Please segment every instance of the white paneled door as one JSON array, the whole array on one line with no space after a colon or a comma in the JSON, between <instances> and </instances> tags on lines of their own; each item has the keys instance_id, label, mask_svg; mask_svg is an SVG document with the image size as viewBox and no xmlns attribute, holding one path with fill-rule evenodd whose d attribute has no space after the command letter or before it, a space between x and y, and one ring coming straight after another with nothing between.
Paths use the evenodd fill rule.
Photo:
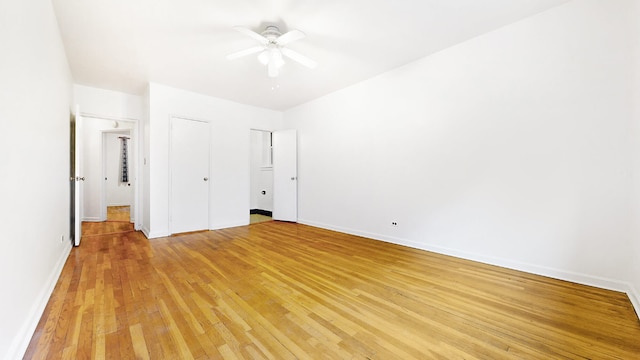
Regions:
<instances>
[{"instance_id":1,"label":"white paneled door","mask_svg":"<svg viewBox=\"0 0 640 360\"><path fill-rule=\"evenodd\" d=\"M297 135L296 130L284 130L273 132L273 203L273 219L277 220L295 222L297 221Z\"/></svg>"},{"instance_id":2,"label":"white paneled door","mask_svg":"<svg viewBox=\"0 0 640 360\"><path fill-rule=\"evenodd\" d=\"M209 184L210 128L209 123L205 122L185 119L174 117L171 121L171 143L170 147L171 167L171 210L170 214L171 234L209 229Z\"/></svg>"},{"instance_id":3,"label":"white paneled door","mask_svg":"<svg viewBox=\"0 0 640 360\"><path fill-rule=\"evenodd\" d=\"M82 166L83 164L83 121L80 112L80 107L76 104L75 113L75 154L74 161L75 175L70 181L75 181L74 196L74 245L79 246L81 241L82 233L83 201L82 197L83 193L84 175Z\"/></svg>"}]
</instances>

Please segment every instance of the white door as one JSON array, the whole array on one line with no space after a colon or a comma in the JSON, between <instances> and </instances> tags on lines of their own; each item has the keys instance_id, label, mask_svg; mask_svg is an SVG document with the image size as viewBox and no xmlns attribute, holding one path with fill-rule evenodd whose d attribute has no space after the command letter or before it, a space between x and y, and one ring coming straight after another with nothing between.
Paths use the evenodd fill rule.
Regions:
<instances>
[{"instance_id":1,"label":"white door","mask_svg":"<svg viewBox=\"0 0 640 360\"><path fill-rule=\"evenodd\" d=\"M171 125L171 212L171 233L179 233L209 229L209 165L210 143L210 129L209 124L205 122L176 118L172 118Z\"/></svg>"},{"instance_id":2,"label":"white door","mask_svg":"<svg viewBox=\"0 0 640 360\"><path fill-rule=\"evenodd\" d=\"M83 122L80 113L79 105L76 105L75 114L75 158L74 162L75 170L74 179L75 183L74 196L74 243L75 246L79 246L82 237L81 228L83 212L83 198L82 200L84 176L82 168L83 158L82 156L83 152L83 135L82 126Z\"/></svg>"},{"instance_id":3,"label":"white door","mask_svg":"<svg viewBox=\"0 0 640 360\"><path fill-rule=\"evenodd\" d=\"M273 219L277 220L295 222L297 221L297 135L296 130L273 131Z\"/></svg>"}]
</instances>

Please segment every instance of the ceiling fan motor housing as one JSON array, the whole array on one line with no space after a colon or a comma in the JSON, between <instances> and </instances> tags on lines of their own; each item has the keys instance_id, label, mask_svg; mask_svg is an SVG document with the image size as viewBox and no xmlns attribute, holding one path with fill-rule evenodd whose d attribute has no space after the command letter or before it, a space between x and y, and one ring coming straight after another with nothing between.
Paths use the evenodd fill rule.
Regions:
<instances>
[{"instance_id":1,"label":"ceiling fan motor housing","mask_svg":"<svg viewBox=\"0 0 640 360\"><path fill-rule=\"evenodd\" d=\"M260 34L269 40L271 42L275 42L280 35L281 37L282 33L278 30L280 29L276 26L270 25L272 26L267 26L263 32Z\"/></svg>"}]
</instances>

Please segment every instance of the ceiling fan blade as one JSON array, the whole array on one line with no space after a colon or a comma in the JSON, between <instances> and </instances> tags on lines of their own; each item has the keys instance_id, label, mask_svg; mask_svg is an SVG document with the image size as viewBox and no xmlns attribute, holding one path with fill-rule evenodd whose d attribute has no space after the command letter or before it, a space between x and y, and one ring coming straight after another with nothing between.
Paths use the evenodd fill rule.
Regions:
<instances>
[{"instance_id":1,"label":"ceiling fan blade","mask_svg":"<svg viewBox=\"0 0 640 360\"><path fill-rule=\"evenodd\" d=\"M225 57L229 60L233 60L249 55L262 51L265 48L262 46L256 46L247 49L230 54Z\"/></svg>"},{"instance_id":2,"label":"ceiling fan blade","mask_svg":"<svg viewBox=\"0 0 640 360\"><path fill-rule=\"evenodd\" d=\"M263 45L265 45L269 43L268 39L261 35L253 31L243 27L239 26L234 26L233 29L252 38L256 40Z\"/></svg>"},{"instance_id":3,"label":"ceiling fan blade","mask_svg":"<svg viewBox=\"0 0 640 360\"><path fill-rule=\"evenodd\" d=\"M277 41L278 45L283 46L294 41L304 38L306 36L304 32L297 30L294 29L278 37L276 41Z\"/></svg>"},{"instance_id":4,"label":"ceiling fan blade","mask_svg":"<svg viewBox=\"0 0 640 360\"><path fill-rule=\"evenodd\" d=\"M275 61L270 61L268 64L268 76L274 78L272 77L277 77L279 72L278 70L278 66L276 65Z\"/></svg>"},{"instance_id":5,"label":"ceiling fan blade","mask_svg":"<svg viewBox=\"0 0 640 360\"><path fill-rule=\"evenodd\" d=\"M317 62L299 53L292 50L286 48L282 48L281 51L283 55L309 68L314 68L317 66Z\"/></svg>"}]
</instances>

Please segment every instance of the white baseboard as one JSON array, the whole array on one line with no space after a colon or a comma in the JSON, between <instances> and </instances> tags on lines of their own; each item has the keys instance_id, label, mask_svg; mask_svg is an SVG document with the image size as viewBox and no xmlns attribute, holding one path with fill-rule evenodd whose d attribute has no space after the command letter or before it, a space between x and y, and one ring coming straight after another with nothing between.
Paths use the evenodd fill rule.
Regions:
<instances>
[{"instance_id":1,"label":"white baseboard","mask_svg":"<svg viewBox=\"0 0 640 360\"><path fill-rule=\"evenodd\" d=\"M85 217L81 219L83 220L81 221L86 222L101 222L106 220L99 217Z\"/></svg>"},{"instance_id":2,"label":"white baseboard","mask_svg":"<svg viewBox=\"0 0 640 360\"><path fill-rule=\"evenodd\" d=\"M172 235L164 232L149 232L149 230L144 228L143 227L143 232L148 239L153 239L158 238L171 236Z\"/></svg>"},{"instance_id":3,"label":"white baseboard","mask_svg":"<svg viewBox=\"0 0 640 360\"><path fill-rule=\"evenodd\" d=\"M6 356L6 360L13 359L21 359L26 351L47 304L56 285L66 261L70 253L72 247L69 241L66 241L65 247L43 287L35 300L23 325L13 339Z\"/></svg>"},{"instance_id":4,"label":"white baseboard","mask_svg":"<svg viewBox=\"0 0 640 360\"><path fill-rule=\"evenodd\" d=\"M147 239L150 239L150 231L147 227L143 226L141 226L139 230L144 234Z\"/></svg>"},{"instance_id":5,"label":"white baseboard","mask_svg":"<svg viewBox=\"0 0 640 360\"><path fill-rule=\"evenodd\" d=\"M626 293L640 318L640 295L637 290L627 282L599 277L565 270L551 268L504 259L490 257L483 255L465 252L453 249L425 244L418 243L403 239L372 233L315 222L302 219L298 219L299 223L349 234L409 247L455 257L479 262L487 264L544 276L594 287Z\"/></svg>"}]
</instances>

